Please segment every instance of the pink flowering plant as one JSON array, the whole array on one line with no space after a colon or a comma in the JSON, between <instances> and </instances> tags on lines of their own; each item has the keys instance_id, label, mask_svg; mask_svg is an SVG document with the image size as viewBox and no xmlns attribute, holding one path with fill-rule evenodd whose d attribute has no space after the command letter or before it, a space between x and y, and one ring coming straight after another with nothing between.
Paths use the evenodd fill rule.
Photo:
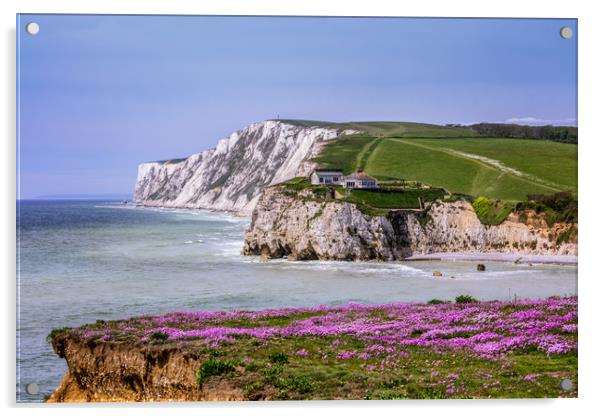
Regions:
<instances>
[{"instance_id":1,"label":"pink flowering plant","mask_svg":"<svg viewBox=\"0 0 602 416\"><path fill-rule=\"evenodd\" d=\"M550 299L507 302L488 302L421 304L400 303L373 305L351 304L345 306L273 309L257 311L179 312L92 324L60 332L87 342L131 345L137 348L185 348L198 353L200 360L217 359L239 360L241 370L222 375L243 389L250 398L298 399L307 398L421 398L472 397L555 397L576 395L576 390L562 391L559 382L566 377L577 381L577 297L555 297Z\"/></svg>"}]
</instances>

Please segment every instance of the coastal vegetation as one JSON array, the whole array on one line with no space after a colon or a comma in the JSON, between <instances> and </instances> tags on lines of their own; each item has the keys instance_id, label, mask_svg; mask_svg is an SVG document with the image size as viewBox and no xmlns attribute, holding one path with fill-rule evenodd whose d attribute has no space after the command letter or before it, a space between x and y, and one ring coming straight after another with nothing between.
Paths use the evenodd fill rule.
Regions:
<instances>
[{"instance_id":1,"label":"coastal vegetation","mask_svg":"<svg viewBox=\"0 0 602 416\"><path fill-rule=\"evenodd\" d=\"M369 215L387 215L391 210L400 209L420 209L419 197L425 202L430 202L442 199L448 194L443 189L437 188L400 186L392 182L392 186L383 185L375 189L350 189L346 190L337 187L318 185L312 185L306 177L296 177L283 184L285 191L289 196L315 200L325 200L354 203L363 212Z\"/></svg>"},{"instance_id":2,"label":"coastal vegetation","mask_svg":"<svg viewBox=\"0 0 602 416\"><path fill-rule=\"evenodd\" d=\"M153 356L169 357L169 350L186 351L196 372L197 388L204 389L206 384L224 386L241 391L245 399L373 399L575 397L578 389L564 390L559 386L563 379L577 380L577 297L530 300L480 302L468 295L457 297L455 302L434 300L426 304L388 304L372 305L350 304L346 306L274 309L255 311L181 312L90 324L51 335L53 344L59 345L61 339L70 338L88 346L107 345L99 351L136 349L154 351ZM163 333L166 339L159 342L151 338L156 333Z\"/></svg>"},{"instance_id":3,"label":"coastal vegetation","mask_svg":"<svg viewBox=\"0 0 602 416\"><path fill-rule=\"evenodd\" d=\"M480 123L470 125L470 129L482 136L489 137L504 137L523 138L556 141L556 142L577 144L578 140L578 131L577 127L567 126L529 126L512 124L494 123Z\"/></svg>"},{"instance_id":4,"label":"coastal vegetation","mask_svg":"<svg viewBox=\"0 0 602 416\"><path fill-rule=\"evenodd\" d=\"M486 197L479 197L473 200L472 205L475 212L481 223L487 225L498 225L502 223L515 208L517 204L505 201L493 200Z\"/></svg>"},{"instance_id":5,"label":"coastal vegetation","mask_svg":"<svg viewBox=\"0 0 602 416\"><path fill-rule=\"evenodd\" d=\"M420 197L424 203L438 201L453 202L459 200L469 201L481 223L485 225L498 225L505 221L512 212L517 213L521 222L527 223L529 212L542 215L549 227L557 223L577 223L578 215L577 198L570 192L560 192L549 194L531 194L521 201L508 201L490 198L482 196L476 198L468 195L456 194L448 195L444 189L440 188L400 186L400 182L391 181L381 183L381 188L371 189L352 189L345 191L337 187L313 186L306 177L296 177L284 183L284 188L289 196L296 197L300 195L309 200L325 200L354 203L364 214L375 216L387 216L391 210L402 209L420 209ZM571 235L565 237L570 240ZM576 229L570 231L576 233Z\"/></svg>"},{"instance_id":6,"label":"coastal vegetation","mask_svg":"<svg viewBox=\"0 0 602 416\"><path fill-rule=\"evenodd\" d=\"M349 196L345 200L348 202L367 205L375 208L392 209L420 209L419 198L426 202L434 201L443 198L446 194L444 190L436 188L418 189L395 189L379 188L370 190L362 189L354 189L349 192Z\"/></svg>"},{"instance_id":7,"label":"coastal vegetation","mask_svg":"<svg viewBox=\"0 0 602 416\"><path fill-rule=\"evenodd\" d=\"M451 192L507 200L524 200L528 194L541 194L565 191L576 192L577 182L576 147L572 145L549 142L512 139L408 139L390 138L381 140L368 159L365 168L366 172L380 180L403 179L411 179L445 188Z\"/></svg>"},{"instance_id":8,"label":"coastal vegetation","mask_svg":"<svg viewBox=\"0 0 602 416\"><path fill-rule=\"evenodd\" d=\"M528 194L547 194L566 191L576 194L577 186L577 146L570 143L576 143L577 131L575 127L535 127L498 124L480 124L472 126L440 126L411 123L376 122L372 123L345 123L341 124L325 123L324 126L353 129L362 133L343 136L327 144L314 160L323 168L342 168L344 175L360 169L382 181L391 180L413 180L444 188L450 192L513 201L524 201Z\"/></svg>"},{"instance_id":9,"label":"coastal vegetation","mask_svg":"<svg viewBox=\"0 0 602 416\"><path fill-rule=\"evenodd\" d=\"M517 212L526 223L528 210L544 214L548 225L561 222L577 223L577 146L577 129L573 127L537 127L484 123L471 126L432 126L410 123L344 123L341 128L353 128L363 133L344 136L326 145L315 160L321 167L341 169L346 175L360 168L379 180L383 189L397 183L416 183L415 189L394 189L374 191L356 190L346 194L346 201L355 203L364 213L372 215L386 215L389 209L419 208L418 196L427 201L444 198L449 201L465 199L471 202L481 222L487 225L499 225L513 212ZM434 187L426 191L424 184Z\"/></svg>"}]
</instances>

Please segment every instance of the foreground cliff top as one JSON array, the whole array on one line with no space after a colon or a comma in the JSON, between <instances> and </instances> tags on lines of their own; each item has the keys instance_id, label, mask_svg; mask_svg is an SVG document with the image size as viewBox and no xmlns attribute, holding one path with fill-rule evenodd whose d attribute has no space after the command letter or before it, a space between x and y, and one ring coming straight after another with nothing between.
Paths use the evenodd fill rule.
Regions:
<instances>
[{"instance_id":1,"label":"foreground cliff top","mask_svg":"<svg viewBox=\"0 0 602 416\"><path fill-rule=\"evenodd\" d=\"M577 381L577 297L509 302L480 302L463 295L454 303L435 301L425 304L350 305L337 307L270 309L258 311L206 312L176 312L160 316L148 316L108 322L103 321L77 328L55 330L49 337L56 352L67 360L70 370L61 386L53 396L53 400L205 400L210 398L247 400L260 399L354 399L576 396L576 389L565 391L560 388L560 381L567 378Z\"/></svg>"}]
</instances>

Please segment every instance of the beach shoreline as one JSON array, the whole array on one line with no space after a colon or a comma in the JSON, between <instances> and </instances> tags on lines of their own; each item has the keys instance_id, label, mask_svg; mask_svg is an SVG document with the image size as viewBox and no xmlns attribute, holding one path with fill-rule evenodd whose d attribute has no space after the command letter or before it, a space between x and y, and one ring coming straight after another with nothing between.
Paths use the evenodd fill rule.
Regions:
<instances>
[{"instance_id":1,"label":"beach shoreline","mask_svg":"<svg viewBox=\"0 0 602 416\"><path fill-rule=\"evenodd\" d=\"M517 264L547 264L573 266L578 265L578 256L574 255L525 255L514 253L500 253L490 252L484 253L462 252L438 252L440 253L418 254L405 258L404 261L470 261L493 262L511 262Z\"/></svg>"}]
</instances>

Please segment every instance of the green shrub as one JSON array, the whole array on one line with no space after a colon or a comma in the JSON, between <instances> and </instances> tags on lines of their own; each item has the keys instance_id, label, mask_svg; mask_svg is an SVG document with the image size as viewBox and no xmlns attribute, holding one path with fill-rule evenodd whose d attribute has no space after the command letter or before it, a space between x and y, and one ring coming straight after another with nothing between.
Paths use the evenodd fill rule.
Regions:
<instances>
[{"instance_id":1,"label":"green shrub","mask_svg":"<svg viewBox=\"0 0 602 416\"><path fill-rule=\"evenodd\" d=\"M295 375L288 377L282 377L275 380L273 384L280 389L279 394L284 398L289 398L288 392L290 391L302 394L310 393L316 389L315 384L311 379L304 375Z\"/></svg>"},{"instance_id":2,"label":"green shrub","mask_svg":"<svg viewBox=\"0 0 602 416\"><path fill-rule=\"evenodd\" d=\"M473 208L481 223L485 225L498 225L505 221L510 213L515 209L516 205L517 204L506 201L493 200L486 197L477 197L472 203Z\"/></svg>"},{"instance_id":3,"label":"green shrub","mask_svg":"<svg viewBox=\"0 0 602 416\"><path fill-rule=\"evenodd\" d=\"M313 382L305 376L301 375L299 376L295 376L291 378L289 383L288 388L292 390L302 394L311 392L315 390L315 386Z\"/></svg>"},{"instance_id":4,"label":"green shrub","mask_svg":"<svg viewBox=\"0 0 602 416\"><path fill-rule=\"evenodd\" d=\"M566 191L567 192L559 192L551 194L532 194L528 195L529 202L536 205L536 211L545 211L546 215L546 222L551 225L557 222L577 222L578 218L578 202L574 195L570 192Z\"/></svg>"},{"instance_id":5,"label":"green shrub","mask_svg":"<svg viewBox=\"0 0 602 416\"><path fill-rule=\"evenodd\" d=\"M577 237L577 228L574 226L570 226L569 228L559 233L558 238L557 236L556 242L557 246L560 246L561 244L570 242L576 239Z\"/></svg>"},{"instance_id":6,"label":"green shrub","mask_svg":"<svg viewBox=\"0 0 602 416\"><path fill-rule=\"evenodd\" d=\"M205 380L210 377L225 374L234 371L235 368L234 361L230 360L220 360L213 358L203 362L197 371L196 375L197 383L201 386Z\"/></svg>"},{"instance_id":7,"label":"green shrub","mask_svg":"<svg viewBox=\"0 0 602 416\"><path fill-rule=\"evenodd\" d=\"M441 304L448 303L448 302L438 299L432 299L428 301L427 304Z\"/></svg>"},{"instance_id":8,"label":"green shrub","mask_svg":"<svg viewBox=\"0 0 602 416\"><path fill-rule=\"evenodd\" d=\"M269 359L271 363L278 364L286 364L290 361L289 360L287 355L281 352L277 352L269 355Z\"/></svg>"},{"instance_id":9,"label":"green shrub","mask_svg":"<svg viewBox=\"0 0 602 416\"><path fill-rule=\"evenodd\" d=\"M456 303L474 303L478 302L478 300L469 295L460 295L455 298Z\"/></svg>"},{"instance_id":10,"label":"green shrub","mask_svg":"<svg viewBox=\"0 0 602 416\"><path fill-rule=\"evenodd\" d=\"M72 327L60 327L58 328L53 328L46 338L47 342L52 342L53 338L60 334L64 333L72 329L70 328Z\"/></svg>"},{"instance_id":11,"label":"green shrub","mask_svg":"<svg viewBox=\"0 0 602 416\"><path fill-rule=\"evenodd\" d=\"M168 340L168 335L162 332L155 332L151 334L149 338L151 342L155 342L159 343L164 342Z\"/></svg>"}]
</instances>

